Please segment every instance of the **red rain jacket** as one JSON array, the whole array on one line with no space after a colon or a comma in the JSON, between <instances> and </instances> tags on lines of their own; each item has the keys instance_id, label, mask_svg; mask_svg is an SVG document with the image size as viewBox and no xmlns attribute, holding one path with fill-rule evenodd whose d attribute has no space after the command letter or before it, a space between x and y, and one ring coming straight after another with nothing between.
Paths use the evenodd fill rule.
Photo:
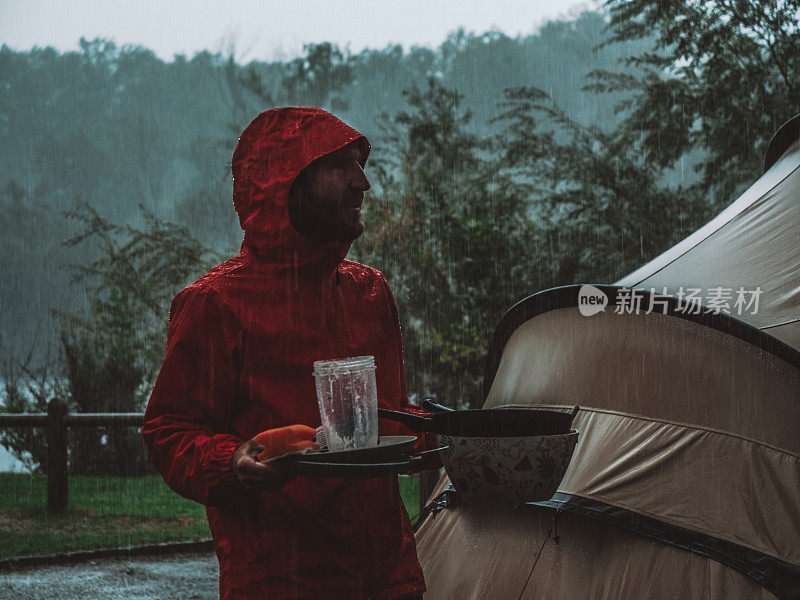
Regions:
<instances>
[{"instance_id":1,"label":"red rain jacket","mask_svg":"<svg viewBox=\"0 0 800 600\"><path fill-rule=\"evenodd\" d=\"M292 424L319 425L320 419L312 371L313 361L359 355L374 355L380 406L408 410L398 315L390 289L378 270L344 259L350 244L321 245L297 234L290 224L287 206L289 187L298 173L312 161L357 140L367 156L370 148L366 138L333 116L316 108L271 109L258 116L243 132L233 156L234 202L245 235L240 254L215 268L175 296L171 309L165 358L147 408L142 432L154 463L172 490L207 506L207 515L220 567L220 593L223 600L300 598L319 599L397 598L422 593L425 587L411 528L394 478L355 480L296 478L279 491L251 494L244 490L232 471L232 456L239 445L263 430ZM381 434L408 434L400 426L381 419Z\"/></svg>"}]
</instances>

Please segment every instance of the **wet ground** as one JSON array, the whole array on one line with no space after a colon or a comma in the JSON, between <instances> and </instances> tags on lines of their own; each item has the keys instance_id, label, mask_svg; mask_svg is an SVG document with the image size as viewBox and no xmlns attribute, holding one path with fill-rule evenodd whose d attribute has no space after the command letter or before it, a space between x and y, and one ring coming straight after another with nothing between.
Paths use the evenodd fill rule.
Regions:
<instances>
[{"instance_id":1,"label":"wet ground","mask_svg":"<svg viewBox=\"0 0 800 600\"><path fill-rule=\"evenodd\" d=\"M219 599L218 586L218 564L215 554L185 554L166 557L97 560L66 566L39 567L9 572L0 572L0 600L161 600L165 599L184 600L215 600Z\"/></svg>"}]
</instances>

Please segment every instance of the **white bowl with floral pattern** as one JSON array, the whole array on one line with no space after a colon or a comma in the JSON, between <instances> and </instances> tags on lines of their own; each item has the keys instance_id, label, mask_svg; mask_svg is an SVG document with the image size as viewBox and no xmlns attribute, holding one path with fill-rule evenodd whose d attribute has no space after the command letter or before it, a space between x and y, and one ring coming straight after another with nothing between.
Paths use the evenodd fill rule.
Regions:
<instances>
[{"instance_id":1,"label":"white bowl with floral pattern","mask_svg":"<svg viewBox=\"0 0 800 600\"><path fill-rule=\"evenodd\" d=\"M441 453L447 475L462 500L473 502L492 502L515 503L548 500L553 496L564 477L578 439L578 432L573 430L568 433L525 437L463 437L439 434L440 443L449 447Z\"/></svg>"}]
</instances>

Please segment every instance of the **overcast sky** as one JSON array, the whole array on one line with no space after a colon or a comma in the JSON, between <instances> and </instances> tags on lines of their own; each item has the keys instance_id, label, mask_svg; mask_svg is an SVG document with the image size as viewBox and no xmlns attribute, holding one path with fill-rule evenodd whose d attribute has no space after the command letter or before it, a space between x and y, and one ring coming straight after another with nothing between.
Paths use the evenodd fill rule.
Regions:
<instances>
[{"instance_id":1,"label":"overcast sky","mask_svg":"<svg viewBox=\"0 0 800 600\"><path fill-rule=\"evenodd\" d=\"M238 60L289 58L301 53L304 42L332 41L356 53L366 47L381 49L394 42L408 48L413 45L437 46L453 31L459 28L480 33L496 28L511 36L533 33L544 21L576 15L583 9L595 6L595 0L415 0L392 1L370 0L288 0L280 2L269 0L134 0L0 0L0 42L20 51L36 46L53 46L62 51L76 49L81 36L91 39L98 37L112 38L118 45L135 44L150 48L166 60L180 53L190 56L202 49L226 52L231 43L235 43Z\"/></svg>"}]
</instances>

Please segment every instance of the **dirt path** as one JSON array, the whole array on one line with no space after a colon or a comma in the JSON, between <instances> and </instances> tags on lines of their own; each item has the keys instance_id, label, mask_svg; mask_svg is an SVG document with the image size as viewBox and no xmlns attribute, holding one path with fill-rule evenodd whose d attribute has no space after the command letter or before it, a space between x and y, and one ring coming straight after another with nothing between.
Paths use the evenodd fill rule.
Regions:
<instances>
[{"instance_id":1,"label":"dirt path","mask_svg":"<svg viewBox=\"0 0 800 600\"><path fill-rule=\"evenodd\" d=\"M2 573L0 577L0 600L160 600L172 598L184 600L218 600L218 564L214 554L187 554L168 557L100 560L67 566L42 567Z\"/></svg>"}]
</instances>

